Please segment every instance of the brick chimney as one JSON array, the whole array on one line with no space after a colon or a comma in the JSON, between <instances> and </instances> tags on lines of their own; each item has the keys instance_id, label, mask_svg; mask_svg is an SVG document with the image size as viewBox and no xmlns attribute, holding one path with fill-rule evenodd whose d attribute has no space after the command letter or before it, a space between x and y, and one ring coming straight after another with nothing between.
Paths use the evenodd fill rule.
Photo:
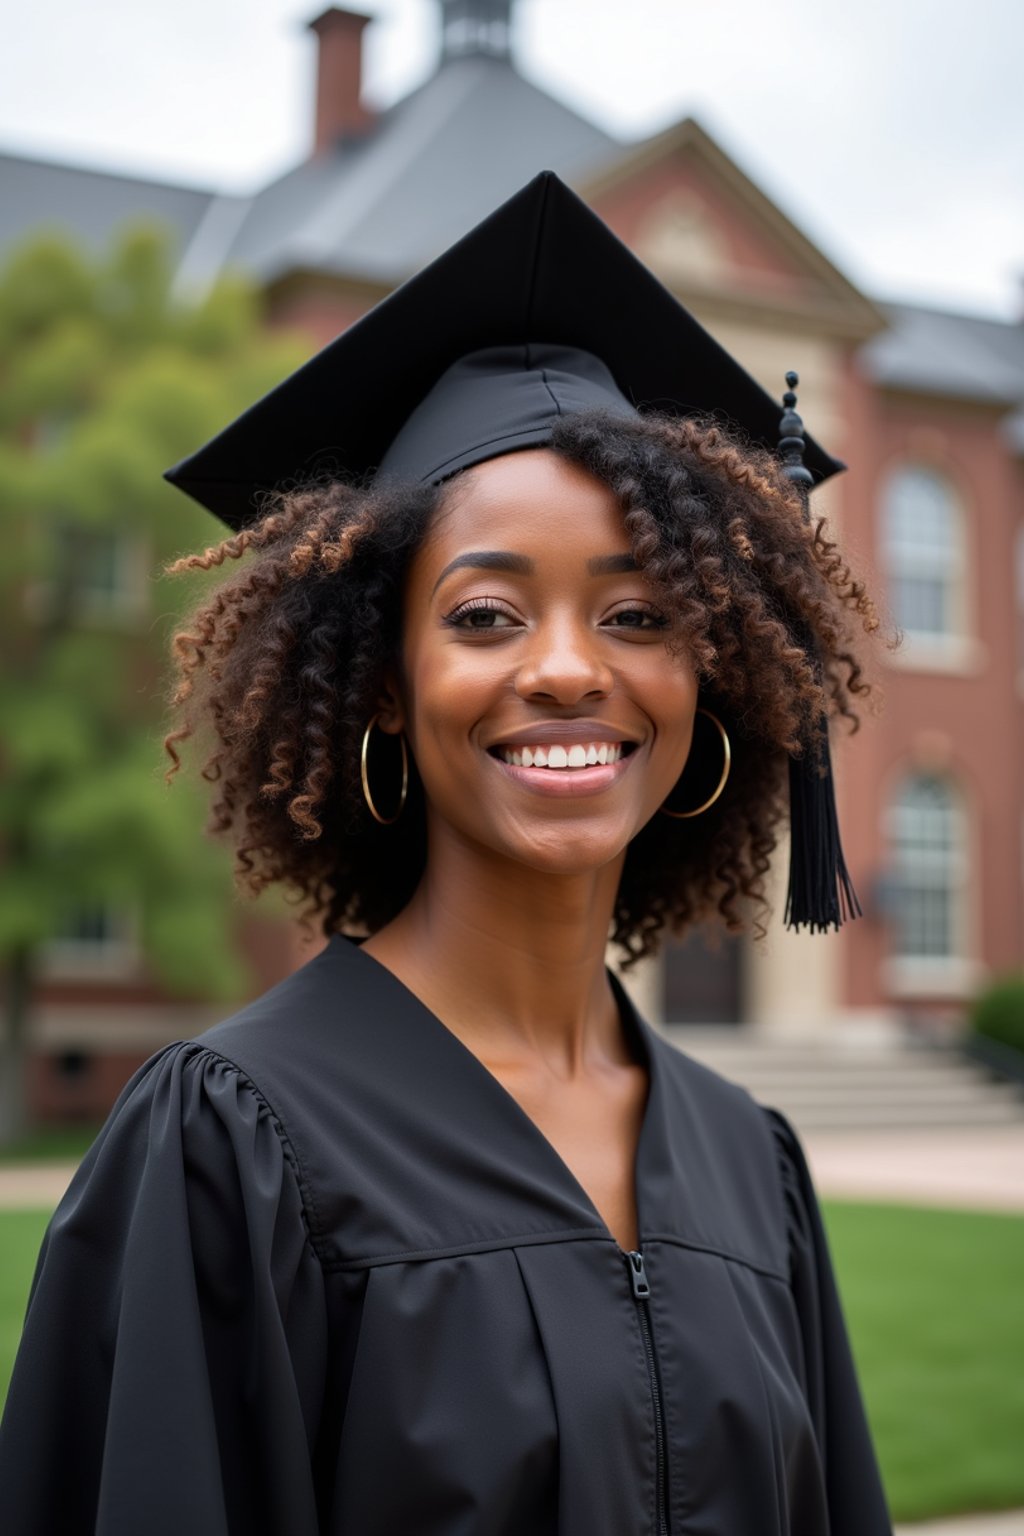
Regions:
<instances>
[{"instance_id":1,"label":"brick chimney","mask_svg":"<svg viewBox=\"0 0 1024 1536\"><path fill-rule=\"evenodd\" d=\"M308 25L318 38L318 58L314 154L320 154L336 146L340 141L364 135L372 125L374 116L361 100L362 33L371 17L339 7L330 7Z\"/></svg>"}]
</instances>

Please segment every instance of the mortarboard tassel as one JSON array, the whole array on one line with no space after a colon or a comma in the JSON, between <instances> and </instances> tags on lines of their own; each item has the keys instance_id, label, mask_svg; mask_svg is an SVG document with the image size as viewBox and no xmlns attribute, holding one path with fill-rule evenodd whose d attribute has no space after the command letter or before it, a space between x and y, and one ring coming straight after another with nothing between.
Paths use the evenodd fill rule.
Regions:
<instances>
[{"instance_id":1,"label":"mortarboard tassel","mask_svg":"<svg viewBox=\"0 0 1024 1536\"><path fill-rule=\"evenodd\" d=\"M863 914L846 865L840 838L830 751L828 718L821 718L816 741L808 744L801 756L789 758L791 844L789 878L785 915L786 925L797 931L805 925L810 932L825 932ZM788 371L779 430L779 453L785 475L798 487L803 503L805 520L810 521L809 496L814 477L803 461L805 443L802 419L796 411L798 374Z\"/></svg>"}]
</instances>

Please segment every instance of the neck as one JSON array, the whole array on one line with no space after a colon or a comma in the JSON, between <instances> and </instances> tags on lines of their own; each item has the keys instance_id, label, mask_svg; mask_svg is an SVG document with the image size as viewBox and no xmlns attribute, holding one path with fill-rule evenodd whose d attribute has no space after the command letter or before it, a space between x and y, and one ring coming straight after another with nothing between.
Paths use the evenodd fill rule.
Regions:
<instances>
[{"instance_id":1,"label":"neck","mask_svg":"<svg viewBox=\"0 0 1024 1536\"><path fill-rule=\"evenodd\" d=\"M570 1079L596 1060L627 1060L628 1056L605 968L605 949L623 859L599 870L553 875L489 856L456 841L444 839L432 844L424 877L412 901L393 922L366 943L364 949L384 964L485 1059L513 1064L540 1057L553 1072Z\"/></svg>"}]
</instances>

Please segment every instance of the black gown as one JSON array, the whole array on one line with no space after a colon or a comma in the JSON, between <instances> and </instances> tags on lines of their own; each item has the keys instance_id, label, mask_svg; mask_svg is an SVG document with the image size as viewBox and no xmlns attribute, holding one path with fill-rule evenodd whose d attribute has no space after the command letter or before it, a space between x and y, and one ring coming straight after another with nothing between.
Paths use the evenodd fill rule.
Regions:
<instances>
[{"instance_id":1,"label":"black gown","mask_svg":"<svg viewBox=\"0 0 1024 1536\"><path fill-rule=\"evenodd\" d=\"M891 1531L811 1180L797 1139L785 1118L674 1048L641 1019L615 982L625 1030L651 1075L635 1171L641 1249L625 1254L552 1144L486 1067L383 966L338 936L312 962L232 1018L155 1054L130 1080L51 1221L41 1251L2 1431L0 1502L5 1536L545 1536L883 1536Z\"/></svg>"}]
</instances>

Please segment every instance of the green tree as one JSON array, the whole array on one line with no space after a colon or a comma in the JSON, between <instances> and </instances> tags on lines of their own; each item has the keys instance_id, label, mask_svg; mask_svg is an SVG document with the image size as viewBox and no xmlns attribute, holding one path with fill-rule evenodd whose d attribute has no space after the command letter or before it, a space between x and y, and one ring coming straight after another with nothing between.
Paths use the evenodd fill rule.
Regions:
<instances>
[{"instance_id":1,"label":"green tree","mask_svg":"<svg viewBox=\"0 0 1024 1536\"><path fill-rule=\"evenodd\" d=\"M174 297L169 241L159 230L139 227L125 233L105 256L92 260L59 238L40 238L17 252L0 272L0 740L0 966L5 978L5 1024L0 1052L0 1141L23 1129L26 1019L45 944L110 912L132 913L147 972L170 993L199 999L235 996L245 980L234 933L236 916L228 858L202 836L205 813L198 791L183 780L165 784L162 743L168 633L197 594L194 581L160 579L165 561L217 536L217 524L160 479L163 469L193 449L302 359L302 343L264 328L258 294L239 280L222 281L202 302L184 303Z\"/></svg>"}]
</instances>

